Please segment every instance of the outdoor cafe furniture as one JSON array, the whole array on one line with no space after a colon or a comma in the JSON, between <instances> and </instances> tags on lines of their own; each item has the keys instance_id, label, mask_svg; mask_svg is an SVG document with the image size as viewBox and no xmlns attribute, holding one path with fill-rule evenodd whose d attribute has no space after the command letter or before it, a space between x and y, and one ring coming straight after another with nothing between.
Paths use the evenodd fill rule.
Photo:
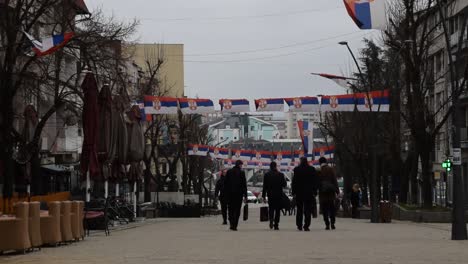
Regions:
<instances>
[{"instance_id":1,"label":"outdoor cafe furniture","mask_svg":"<svg viewBox=\"0 0 468 264\"><path fill-rule=\"evenodd\" d=\"M22 202L15 205L15 216L9 217L0 216L0 252L9 251L13 250L16 251L20 251L24 252L31 247L29 235L29 229L28 225L29 219L29 204Z\"/></svg>"},{"instance_id":2,"label":"outdoor cafe furniture","mask_svg":"<svg viewBox=\"0 0 468 264\"><path fill-rule=\"evenodd\" d=\"M71 213L71 204L73 204L69 201L63 201L61 202L60 219L60 227L62 239L63 242L68 242L73 240L72 228L71 223L72 214Z\"/></svg>"},{"instance_id":3,"label":"outdoor cafe furniture","mask_svg":"<svg viewBox=\"0 0 468 264\"><path fill-rule=\"evenodd\" d=\"M41 215L40 222L40 226L41 236L43 244L56 245L62 241L61 229L60 224L60 209L61 205L60 202L50 202L48 206L49 208L48 213Z\"/></svg>"},{"instance_id":4,"label":"outdoor cafe furniture","mask_svg":"<svg viewBox=\"0 0 468 264\"><path fill-rule=\"evenodd\" d=\"M40 202L30 202L29 205L29 236L32 248L39 248L42 246L42 242L40 224Z\"/></svg>"}]
</instances>

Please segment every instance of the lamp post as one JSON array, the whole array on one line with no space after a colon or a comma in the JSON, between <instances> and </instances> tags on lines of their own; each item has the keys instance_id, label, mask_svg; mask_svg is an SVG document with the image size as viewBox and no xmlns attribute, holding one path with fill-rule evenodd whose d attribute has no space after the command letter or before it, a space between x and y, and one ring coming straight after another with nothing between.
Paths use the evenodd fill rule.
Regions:
<instances>
[{"instance_id":1,"label":"lamp post","mask_svg":"<svg viewBox=\"0 0 468 264\"><path fill-rule=\"evenodd\" d=\"M378 223L379 221L378 209L377 184L377 146L376 144L377 140L373 133L370 139L371 147L371 162L372 166L371 171L371 177L370 181L371 185L371 223ZM357 68L359 72L359 77L362 83L367 86L367 95L368 97L371 90L371 83L365 79L360 66L353 52L346 41L341 41L337 43L344 46L346 46L354 61ZM372 129L375 133L376 129L376 122L371 122Z\"/></svg>"}]
</instances>

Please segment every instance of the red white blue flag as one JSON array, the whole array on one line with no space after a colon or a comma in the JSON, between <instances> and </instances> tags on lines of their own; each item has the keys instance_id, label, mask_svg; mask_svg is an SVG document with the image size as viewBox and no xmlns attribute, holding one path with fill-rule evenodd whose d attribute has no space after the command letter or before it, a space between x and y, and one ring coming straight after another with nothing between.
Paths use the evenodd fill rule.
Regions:
<instances>
[{"instance_id":1,"label":"red white blue flag","mask_svg":"<svg viewBox=\"0 0 468 264\"><path fill-rule=\"evenodd\" d=\"M193 156L207 156L207 155L209 151L209 147L205 145L191 144L189 144L188 147L188 155Z\"/></svg>"},{"instance_id":2,"label":"red white blue flag","mask_svg":"<svg viewBox=\"0 0 468 264\"><path fill-rule=\"evenodd\" d=\"M284 99L288 105L289 107L289 111L292 112L318 112L320 108L320 106L319 101L317 97L298 97L294 98L286 98Z\"/></svg>"},{"instance_id":3,"label":"red white blue flag","mask_svg":"<svg viewBox=\"0 0 468 264\"><path fill-rule=\"evenodd\" d=\"M209 153L212 158L217 159L228 159L229 155L229 149L223 148L213 147L209 147Z\"/></svg>"},{"instance_id":4,"label":"red white blue flag","mask_svg":"<svg viewBox=\"0 0 468 264\"><path fill-rule=\"evenodd\" d=\"M212 101L213 100L205 99L198 99L184 98L180 98L178 99L180 107L180 108L183 114L201 114L210 113L214 112L214 105Z\"/></svg>"},{"instance_id":5,"label":"red white blue flag","mask_svg":"<svg viewBox=\"0 0 468 264\"><path fill-rule=\"evenodd\" d=\"M54 35L50 37L44 38L40 41L37 40L29 34L25 32L23 32L33 45L33 51L35 52L38 57L43 56L51 54L58 50L64 46L73 38L74 34L74 32L70 32L62 34L56 35Z\"/></svg>"},{"instance_id":6,"label":"red white blue flag","mask_svg":"<svg viewBox=\"0 0 468 264\"><path fill-rule=\"evenodd\" d=\"M151 115L146 114L145 110L144 101L140 100L138 100L131 104L133 105L137 105L140 110L141 120L144 121L151 121Z\"/></svg>"},{"instance_id":7,"label":"red white blue flag","mask_svg":"<svg viewBox=\"0 0 468 264\"><path fill-rule=\"evenodd\" d=\"M269 98L265 99L259 99L255 100L256 110L259 111L284 111L284 99L282 98Z\"/></svg>"},{"instance_id":8,"label":"red white blue flag","mask_svg":"<svg viewBox=\"0 0 468 264\"><path fill-rule=\"evenodd\" d=\"M388 112L390 109L390 105L389 92L387 89L382 91L374 91L367 93L361 93L355 94L356 106L358 111L367 112Z\"/></svg>"},{"instance_id":9,"label":"red white blue flag","mask_svg":"<svg viewBox=\"0 0 468 264\"><path fill-rule=\"evenodd\" d=\"M314 149L314 152L315 160L317 160L322 157L324 157L327 159L333 159L334 157L335 147L333 146L324 146L326 147L322 147Z\"/></svg>"},{"instance_id":10,"label":"red white blue flag","mask_svg":"<svg viewBox=\"0 0 468 264\"><path fill-rule=\"evenodd\" d=\"M351 87L351 85L350 81L354 81L357 79L353 78L352 78L340 76L330 74L322 73L311 73L311 74L323 77L333 81L337 84L347 89Z\"/></svg>"},{"instance_id":11,"label":"red white blue flag","mask_svg":"<svg viewBox=\"0 0 468 264\"><path fill-rule=\"evenodd\" d=\"M385 0L343 0L348 13L355 23L360 29L385 29L387 23L386 14Z\"/></svg>"},{"instance_id":12,"label":"red white blue flag","mask_svg":"<svg viewBox=\"0 0 468 264\"><path fill-rule=\"evenodd\" d=\"M149 115L166 114L177 114L178 108L178 102L177 98L165 97L146 96L145 95L144 100L145 113Z\"/></svg>"},{"instance_id":13,"label":"red white blue flag","mask_svg":"<svg viewBox=\"0 0 468 264\"><path fill-rule=\"evenodd\" d=\"M298 126L300 134L301 139L303 144L304 154L313 154L313 123L308 121L298 121Z\"/></svg>"},{"instance_id":14,"label":"red white blue flag","mask_svg":"<svg viewBox=\"0 0 468 264\"><path fill-rule=\"evenodd\" d=\"M274 154L270 151L264 151L258 150L260 151L254 151L253 153L252 160L259 162L271 162L272 154Z\"/></svg>"},{"instance_id":15,"label":"red white blue flag","mask_svg":"<svg viewBox=\"0 0 468 264\"><path fill-rule=\"evenodd\" d=\"M293 157L293 153L290 151L277 151L279 152L275 152L274 155L275 161L278 163L282 163L291 162Z\"/></svg>"},{"instance_id":16,"label":"red white blue flag","mask_svg":"<svg viewBox=\"0 0 468 264\"><path fill-rule=\"evenodd\" d=\"M222 112L250 112L250 105L248 100L244 99L220 99L219 102L221 109Z\"/></svg>"},{"instance_id":17,"label":"red white blue flag","mask_svg":"<svg viewBox=\"0 0 468 264\"><path fill-rule=\"evenodd\" d=\"M232 155L231 159L235 160L250 161L252 157L252 151L250 150L234 150L236 149L232 150Z\"/></svg>"},{"instance_id":18,"label":"red white blue flag","mask_svg":"<svg viewBox=\"0 0 468 264\"><path fill-rule=\"evenodd\" d=\"M321 106L320 110L323 112L342 111L354 111L355 107L355 101L354 94L346 94L344 95L323 96L321 102Z\"/></svg>"},{"instance_id":19,"label":"red white blue flag","mask_svg":"<svg viewBox=\"0 0 468 264\"><path fill-rule=\"evenodd\" d=\"M229 169L234 167L235 161L230 159L225 159L223 162L224 168Z\"/></svg>"}]
</instances>

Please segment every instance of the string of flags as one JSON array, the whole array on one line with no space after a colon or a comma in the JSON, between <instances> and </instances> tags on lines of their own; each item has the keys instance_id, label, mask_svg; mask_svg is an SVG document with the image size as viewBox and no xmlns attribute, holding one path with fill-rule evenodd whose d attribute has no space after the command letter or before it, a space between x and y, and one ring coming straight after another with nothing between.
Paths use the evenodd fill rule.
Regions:
<instances>
[{"instance_id":1,"label":"string of flags","mask_svg":"<svg viewBox=\"0 0 468 264\"><path fill-rule=\"evenodd\" d=\"M378 112L388 112L390 107L389 92L388 90L374 91L367 93L361 93L338 95L323 95L320 101L318 97L271 98L255 99L255 107L257 112L276 112L285 110L285 102L288 106L290 112L324 112L345 111ZM145 96L143 102L137 102L144 115L175 114L180 110L184 114L204 114L216 112L213 101L209 99L191 98L158 97L156 96ZM250 102L246 99L220 99L219 103L222 112L252 112L250 108Z\"/></svg>"},{"instance_id":2,"label":"string of flags","mask_svg":"<svg viewBox=\"0 0 468 264\"><path fill-rule=\"evenodd\" d=\"M242 168L247 169L251 169L266 170L270 169L270 163L271 161L266 162L258 161L243 161L243 165ZM278 168L281 172L289 172L293 171L293 169L299 165L299 161L295 161L291 162L282 162L277 164ZM223 162L223 166L228 169L234 167L236 160L234 159L224 159ZM319 161L317 160L309 160L309 165L316 167L320 166L319 165ZM327 159L328 162L332 162L332 159Z\"/></svg>"}]
</instances>

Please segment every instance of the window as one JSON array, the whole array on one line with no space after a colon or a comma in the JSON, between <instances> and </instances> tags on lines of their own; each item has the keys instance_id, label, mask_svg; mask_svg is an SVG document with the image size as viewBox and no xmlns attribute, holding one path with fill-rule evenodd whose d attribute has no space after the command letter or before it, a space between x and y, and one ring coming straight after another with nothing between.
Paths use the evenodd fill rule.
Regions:
<instances>
[{"instance_id":1,"label":"window","mask_svg":"<svg viewBox=\"0 0 468 264\"><path fill-rule=\"evenodd\" d=\"M224 139L221 135L220 139L223 140Z\"/></svg>"},{"instance_id":2,"label":"window","mask_svg":"<svg viewBox=\"0 0 468 264\"><path fill-rule=\"evenodd\" d=\"M255 126L251 126L251 131L255 131Z\"/></svg>"}]
</instances>

